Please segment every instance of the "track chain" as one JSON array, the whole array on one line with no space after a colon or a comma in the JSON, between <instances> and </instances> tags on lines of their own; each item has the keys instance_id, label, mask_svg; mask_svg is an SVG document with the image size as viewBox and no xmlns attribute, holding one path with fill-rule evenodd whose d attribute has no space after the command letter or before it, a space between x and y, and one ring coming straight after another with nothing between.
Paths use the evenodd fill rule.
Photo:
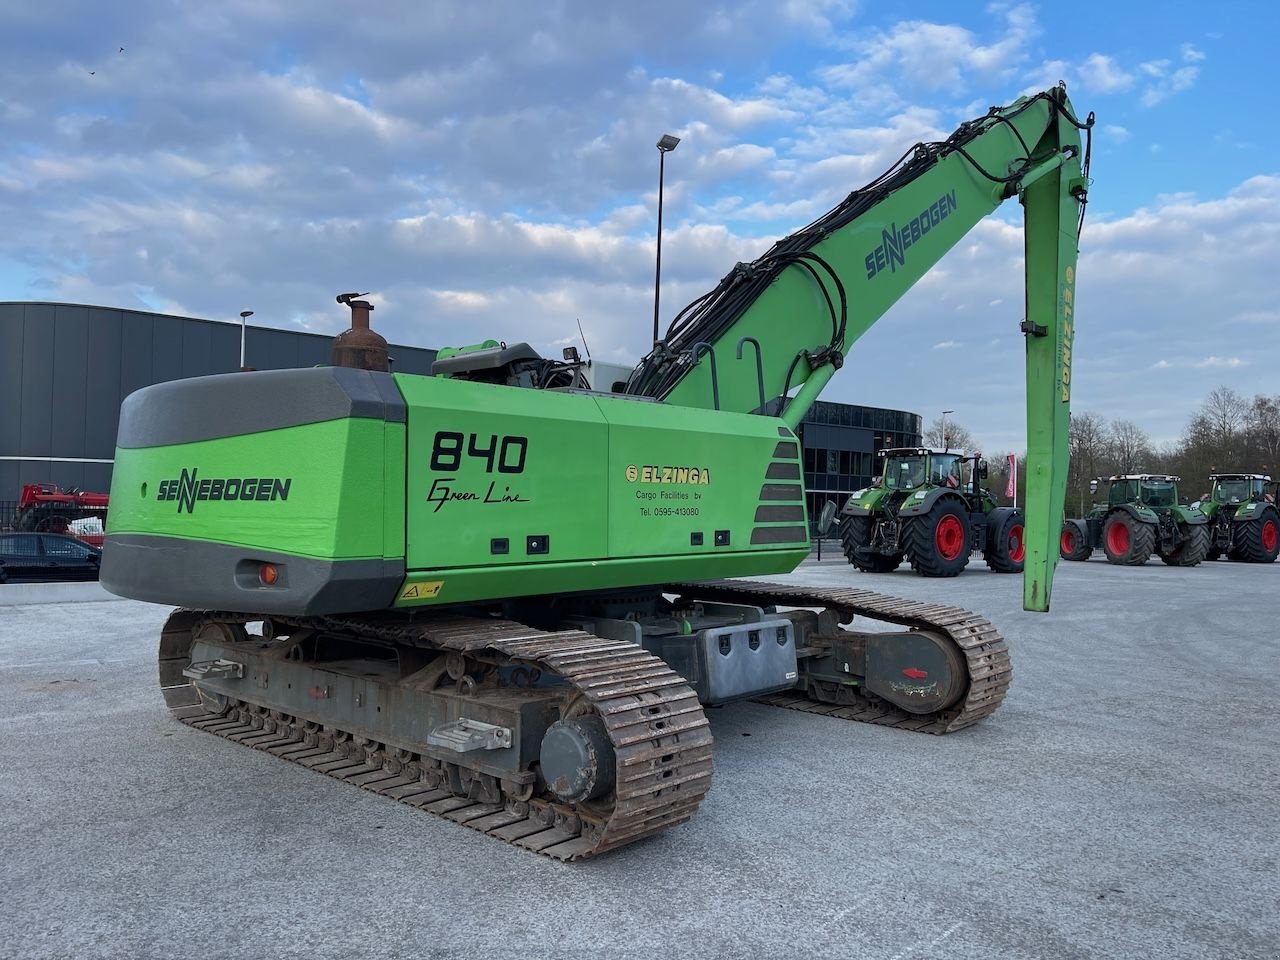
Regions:
<instances>
[{"instance_id":1,"label":"track chain","mask_svg":"<svg viewBox=\"0 0 1280 960\"><path fill-rule=\"evenodd\" d=\"M357 634L375 640L529 666L564 679L574 689L569 698L603 719L616 755L616 786L612 796L585 804L568 804L548 796L520 798L505 788L497 803L454 794L430 758L366 740L350 732L235 700L218 713L205 709L194 686L182 676L197 628L205 623L242 624L264 618L252 615L176 610L162 632L159 669L162 689L173 715L190 726L272 754L561 861L579 860L625 845L685 822L692 816L710 786L712 770L710 727L693 690L663 662L632 643L604 639L576 630L546 632L509 620L462 618L408 621L394 616L270 618L277 625Z\"/></svg>"},{"instance_id":2,"label":"track chain","mask_svg":"<svg viewBox=\"0 0 1280 960\"><path fill-rule=\"evenodd\" d=\"M762 581L725 580L669 584L664 590L691 598L762 606L819 607L833 610L843 624L857 616L937 633L949 638L963 654L968 668L968 690L958 705L934 714L914 715L885 701L851 692L852 702L839 704L814 701L799 689L759 698L757 702L813 713L938 735L963 729L994 713L1002 702L1012 679L1012 667L1005 639L989 620L960 607L902 599L858 588L809 588Z\"/></svg>"}]
</instances>

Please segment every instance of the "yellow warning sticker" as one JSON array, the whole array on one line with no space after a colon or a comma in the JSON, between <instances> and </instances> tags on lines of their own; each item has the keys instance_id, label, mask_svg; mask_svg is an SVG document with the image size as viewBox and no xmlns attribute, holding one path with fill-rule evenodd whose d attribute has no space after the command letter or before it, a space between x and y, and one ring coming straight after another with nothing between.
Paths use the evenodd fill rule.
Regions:
<instances>
[{"instance_id":1,"label":"yellow warning sticker","mask_svg":"<svg viewBox=\"0 0 1280 960\"><path fill-rule=\"evenodd\" d=\"M400 595L400 600L418 600L435 598L443 587L444 581L440 580L412 584L407 586Z\"/></svg>"}]
</instances>

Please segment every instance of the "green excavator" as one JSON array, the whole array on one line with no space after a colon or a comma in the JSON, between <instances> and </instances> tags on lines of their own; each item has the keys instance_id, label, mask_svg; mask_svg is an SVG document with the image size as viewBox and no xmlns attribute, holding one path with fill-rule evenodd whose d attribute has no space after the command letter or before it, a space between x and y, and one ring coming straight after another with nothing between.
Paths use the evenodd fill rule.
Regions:
<instances>
[{"instance_id":1,"label":"green excavator","mask_svg":"<svg viewBox=\"0 0 1280 960\"><path fill-rule=\"evenodd\" d=\"M101 582L117 595L177 606L160 635L159 684L173 715L195 728L256 748L560 860L582 859L660 832L691 817L712 782L712 739L703 707L745 698L935 735L965 728L997 710L1012 675L1005 640L988 620L959 608L844 589L732 579L790 572L810 553L797 427L854 342L980 220L1013 197L1025 207L1028 473L1024 606L1047 611L1062 520L1078 239L1088 184L1089 130L1058 87L991 110L942 141L917 144L890 170L752 262L737 264L714 289L682 310L626 381L595 391L575 354L545 359L526 344L493 342L441 353L430 376L389 373L385 342L369 328L370 303L347 293L353 328L336 339L332 367L227 374L155 385L128 396L122 409Z\"/></svg>"}]
</instances>

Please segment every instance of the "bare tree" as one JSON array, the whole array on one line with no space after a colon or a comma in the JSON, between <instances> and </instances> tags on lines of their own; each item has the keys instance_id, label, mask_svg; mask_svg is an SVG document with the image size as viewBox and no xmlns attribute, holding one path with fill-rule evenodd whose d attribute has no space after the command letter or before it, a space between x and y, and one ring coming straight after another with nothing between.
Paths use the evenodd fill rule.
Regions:
<instances>
[{"instance_id":1,"label":"bare tree","mask_svg":"<svg viewBox=\"0 0 1280 960\"><path fill-rule=\"evenodd\" d=\"M1182 470L1191 477L1218 471L1243 470L1247 447L1246 426L1250 412L1250 403L1227 386L1220 386L1211 392L1189 423L1184 433L1183 443Z\"/></svg>"},{"instance_id":2,"label":"bare tree","mask_svg":"<svg viewBox=\"0 0 1280 960\"><path fill-rule=\"evenodd\" d=\"M1107 420L1096 413L1085 412L1071 415L1069 431L1069 448L1071 463L1072 485L1087 485L1088 481L1099 476L1105 470L1104 461L1108 452L1109 433Z\"/></svg>"},{"instance_id":3,"label":"bare tree","mask_svg":"<svg viewBox=\"0 0 1280 960\"><path fill-rule=\"evenodd\" d=\"M1182 476L1187 491L1207 489L1207 475L1216 472L1259 472L1280 475L1280 396L1258 395L1248 400L1224 384L1210 393L1186 425L1180 442L1162 444L1157 451L1144 431L1130 420L1110 423L1096 413L1072 414L1069 438L1071 459L1067 500L1068 509L1083 509L1090 478L1108 473L1165 472Z\"/></svg>"},{"instance_id":4,"label":"bare tree","mask_svg":"<svg viewBox=\"0 0 1280 960\"><path fill-rule=\"evenodd\" d=\"M1012 502L1007 494L1010 472L1007 458L1015 451L994 452L988 459L989 471L988 479L982 484L996 499L999 504L1008 505ZM1027 460L1025 455L1014 455L1017 473L1016 494L1019 504L1025 503L1025 487L1027 479Z\"/></svg>"},{"instance_id":5,"label":"bare tree","mask_svg":"<svg viewBox=\"0 0 1280 960\"><path fill-rule=\"evenodd\" d=\"M1280 470L1280 397L1269 397L1257 394L1250 405L1246 418L1246 455L1251 462L1245 469L1261 471L1275 476Z\"/></svg>"},{"instance_id":6,"label":"bare tree","mask_svg":"<svg viewBox=\"0 0 1280 960\"><path fill-rule=\"evenodd\" d=\"M943 419L939 417L933 421L925 431L923 437L925 445L933 449L941 450L945 448L952 450L962 450L972 454L976 445L976 440L968 430L956 421L949 419L945 421L945 437Z\"/></svg>"},{"instance_id":7,"label":"bare tree","mask_svg":"<svg viewBox=\"0 0 1280 960\"><path fill-rule=\"evenodd\" d=\"M1069 512L1074 506L1082 516L1087 498L1091 495L1089 491L1089 482L1107 472L1110 447L1109 425L1106 419L1098 414L1089 412L1071 414L1068 441L1070 459L1069 466L1067 504Z\"/></svg>"},{"instance_id":8,"label":"bare tree","mask_svg":"<svg viewBox=\"0 0 1280 960\"><path fill-rule=\"evenodd\" d=\"M1249 412L1249 402L1229 387L1223 385L1214 389L1202 404L1199 416L1204 420L1214 440L1224 445L1232 443L1241 431Z\"/></svg>"},{"instance_id":9,"label":"bare tree","mask_svg":"<svg viewBox=\"0 0 1280 960\"><path fill-rule=\"evenodd\" d=\"M1108 447L1113 468L1117 474L1131 474L1141 471L1154 456L1149 436L1137 424L1127 420L1119 420L1112 423L1108 436Z\"/></svg>"}]
</instances>

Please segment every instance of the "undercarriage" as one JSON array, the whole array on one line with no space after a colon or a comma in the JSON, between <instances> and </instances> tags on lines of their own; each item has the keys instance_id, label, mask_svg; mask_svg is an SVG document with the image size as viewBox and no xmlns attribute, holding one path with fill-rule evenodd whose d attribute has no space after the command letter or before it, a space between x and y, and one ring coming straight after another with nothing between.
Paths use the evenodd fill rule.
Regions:
<instances>
[{"instance_id":1,"label":"undercarriage","mask_svg":"<svg viewBox=\"0 0 1280 960\"><path fill-rule=\"evenodd\" d=\"M712 782L712 736L702 706L743 699L937 735L970 726L998 709L1012 676L1005 640L987 620L960 608L892 598L861 589L808 589L750 580L665 585L647 601L636 597L564 597L511 609L300 617L175 610L162 633L159 672L166 703L185 724L269 753L560 860L584 859L659 832L691 818ZM858 616L872 621L870 633L848 628Z\"/></svg>"}]
</instances>

